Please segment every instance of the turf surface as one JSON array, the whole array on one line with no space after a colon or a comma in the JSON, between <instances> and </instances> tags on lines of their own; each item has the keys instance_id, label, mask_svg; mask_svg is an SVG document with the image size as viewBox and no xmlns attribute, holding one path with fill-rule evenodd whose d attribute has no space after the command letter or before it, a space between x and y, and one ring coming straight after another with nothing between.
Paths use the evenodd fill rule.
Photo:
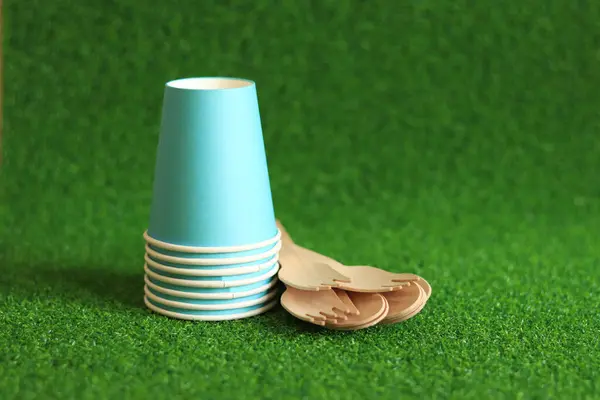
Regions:
<instances>
[{"instance_id":1,"label":"turf surface","mask_svg":"<svg viewBox=\"0 0 600 400\"><path fill-rule=\"evenodd\" d=\"M5 92L3 154L0 188L0 398L154 398L456 398L567 399L600 397L599 293L600 161L600 6L592 1L550 0L487 2L457 1L205 1L5 0ZM435 292L423 313L408 322L351 333L330 332L298 322L279 309L257 318L225 323L185 323L153 315L142 306L142 233L148 223L153 167L164 81L180 77L224 75L252 78L257 82L277 215L299 242L350 263L367 263L420 274L430 281Z\"/></svg>"}]
</instances>

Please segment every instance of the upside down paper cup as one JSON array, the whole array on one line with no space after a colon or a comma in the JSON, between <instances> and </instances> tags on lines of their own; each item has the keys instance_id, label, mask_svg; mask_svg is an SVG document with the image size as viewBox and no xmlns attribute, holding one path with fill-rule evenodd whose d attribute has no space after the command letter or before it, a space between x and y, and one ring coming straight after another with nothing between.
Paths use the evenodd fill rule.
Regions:
<instances>
[{"instance_id":1,"label":"upside down paper cup","mask_svg":"<svg viewBox=\"0 0 600 400\"><path fill-rule=\"evenodd\" d=\"M167 273L157 269L152 269L147 263L144 268L145 274L144 302L149 309L157 313L173 318L181 319L213 321L244 318L250 316L257 315L270 309L273 301L277 302L280 292L277 277L279 264L276 260L268 270L239 275L210 277L202 276L190 276Z\"/></svg>"},{"instance_id":2,"label":"upside down paper cup","mask_svg":"<svg viewBox=\"0 0 600 400\"><path fill-rule=\"evenodd\" d=\"M163 276L152 271L145 266L146 271L144 293L144 302L149 309L159 314L173 318L179 319L211 321L218 321L244 318L260 314L267 311L277 304L280 291L276 274L278 270L278 263L271 270L264 273L254 273L236 280L221 281L202 278L190 280Z\"/></svg>"},{"instance_id":3,"label":"upside down paper cup","mask_svg":"<svg viewBox=\"0 0 600 400\"><path fill-rule=\"evenodd\" d=\"M261 314L273 308L278 304L278 300L276 299L264 304L248 307L238 308L230 310L214 311L196 311L167 306L163 306L158 303L153 301L144 295L144 301L147 307L153 311L171 318L198 321L222 321L246 318Z\"/></svg>"},{"instance_id":4,"label":"upside down paper cup","mask_svg":"<svg viewBox=\"0 0 600 400\"><path fill-rule=\"evenodd\" d=\"M252 246L272 239L277 233L255 82L243 79L214 77L181 79L169 82L165 86L159 143L157 150L148 235L161 242L192 247L223 247Z\"/></svg>"},{"instance_id":5,"label":"upside down paper cup","mask_svg":"<svg viewBox=\"0 0 600 400\"><path fill-rule=\"evenodd\" d=\"M222 288L198 288L174 285L166 283L152 278L146 275L144 279L145 284L150 288L163 294L185 299L198 300L229 300L242 298L254 295L267 293L271 289L281 284L275 276L261 281L250 284L232 287Z\"/></svg>"},{"instance_id":6,"label":"upside down paper cup","mask_svg":"<svg viewBox=\"0 0 600 400\"><path fill-rule=\"evenodd\" d=\"M236 268L262 263L271 258L277 257L282 245L280 240L272 246L259 253L255 252L254 254L238 256L234 254L230 257L211 258L203 257L193 257L193 255L181 254L175 255L169 254L163 250L158 250L152 247L147 243L145 247L146 253L152 259L165 265L186 269L193 268L219 269Z\"/></svg>"},{"instance_id":7,"label":"upside down paper cup","mask_svg":"<svg viewBox=\"0 0 600 400\"><path fill-rule=\"evenodd\" d=\"M240 304L245 304L251 301L257 301L257 303L261 303L264 297L273 292L277 292L281 286L277 285L270 285L265 287L268 289L261 289L251 294L237 297L230 299L199 299L186 297L165 293L164 288L153 286L146 284L144 289L146 294L150 293L154 296L164 300L172 302L175 304L182 304L214 306L228 306L232 305L241 307ZM183 296L187 296L190 294L184 293Z\"/></svg>"},{"instance_id":8,"label":"upside down paper cup","mask_svg":"<svg viewBox=\"0 0 600 400\"><path fill-rule=\"evenodd\" d=\"M253 283L254 289L229 293L229 298L195 298L199 294L206 297L207 293L184 292L165 288L160 281L152 281L150 277L146 276L146 284L144 288L144 302L149 309L159 314L178 319L213 321L218 321L243 318L260 314L270 309L277 303L281 290L276 278L265 284L264 281ZM218 293L209 293L213 295Z\"/></svg>"},{"instance_id":9,"label":"upside down paper cup","mask_svg":"<svg viewBox=\"0 0 600 400\"><path fill-rule=\"evenodd\" d=\"M171 263L156 259L145 253L144 258L146 263L150 268L166 273L183 276L225 277L236 276L263 271L270 269L273 265L279 261L279 256L275 255L261 260L245 264L235 264L232 266L201 266L201 267Z\"/></svg>"},{"instance_id":10,"label":"upside down paper cup","mask_svg":"<svg viewBox=\"0 0 600 400\"><path fill-rule=\"evenodd\" d=\"M160 306L164 306L195 311L215 311L232 310L264 304L274 299L279 292L279 288L274 288L268 292L231 300L225 301L192 300L184 298L179 298L172 296L167 296L146 286L144 290L146 297Z\"/></svg>"},{"instance_id":11,"label":"upside down paper cup","mask_svg":"<svg viewBox=\"0 0 600 400\"><path fill-rule=\"evenodd\" d=\"M276 305L279 291L277 277L281 234L276 227L255 84L248 80L232 78L190 78L168 82L165 87L160 135L157 151L149 226L143 237L146 241L144 302L151 310L171 318L214 321L243 318L264 312Z\"/></svg>"},{"instance_id":12,"label":"upside down paper cup","mask_svg":"<svg viewBox=\"0 0 600 400\"><path fill-rule=\"evenodd\" d=\"M193 246L187 246L164 242L151 237L146 230L143 235L146 242L146 246L152 251L168 257L198 259L204 259L209 260L203 264L206 265L211 264L210 260L217 260L218 265L227 263L226 261L218 262L218 259L228 259L251 258L258 255L281 247L281 234L278 230L276 235L269 239L264 241L246 245L236 246L203 247Z\"/></svg>"},{"instance_id":13,"label":"upside down paper cup","mask_svg":"<svg viewBox=\"0 0 600 400\"><path fill-rule=\"evenodd\" d=\"M266 280L276 275L279 269L279 264L276 260L267 269L255 272L237 275L225 276L195 276L176 274L159 269L149 263L145 263L144 270L147 275L162 282L185 287L206 288L220 288L241 286Z\"/></svg>"}]
</instances>

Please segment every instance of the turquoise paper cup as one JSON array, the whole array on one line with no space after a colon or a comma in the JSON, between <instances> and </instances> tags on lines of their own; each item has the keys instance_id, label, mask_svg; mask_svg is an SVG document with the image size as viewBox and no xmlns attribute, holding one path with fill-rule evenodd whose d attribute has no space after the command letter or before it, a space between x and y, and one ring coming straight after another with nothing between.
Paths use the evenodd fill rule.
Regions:
<instances>
[{"instance_id":1,"label":"turquoise paper cup","mask_svg":"<svg viewBox=\"0 0 600 400\"><path fill-rule=\"evenodd\" d=\"M168 278L173 280L173 284L177 282L175 280L184 282L190 286L195 286L196 283L208 283L215 282L213 283L225 282L230 283L234 286L239 286L235 282L252 280L256 281L261 280L259 278L270 274L278 269L278 262L274 261L268 269L260 271L236 275L226 276L196 276L184 275L173 273L163 271L165 270L158 269L147 263L147 268L148 274L156 275L162 278ZM199 284L198 287L202 287Z\"/></svg>"},{"instance_id":2,"label":"turquoise paper cup","mask_svg":"<svg viewBox=\"0 0 600 400\"><path fill-rule=\"evenodd\" d=\"M282 285L275 276L265 280L251 284L236 287L204 289L194 288L169 284L153 279L146 275L144 279L146 285L153 290L165 294L180 298L203 300L228 300L245 297L266 292L276 287Z\"/></svg>"},{"instance_id":3,"label":"turquoise paper cup","mask_svg":"<svg viewBox=\"0 0 600 400\"><path fill-rule=\"evenodd\" d=\"M269 293L269 290L246 296L230 299L192 299L185 297L175 296L161 292L146 285L146 291L157 297L168 301L198 305L225 305L245 303L245 302L250 301L258 300L265 296ZM271 291L276 290L272 288Z\"/></svg>"},{"instance_id":4,"label":"turquoise paper cup","mask_svg":"<svg viewBox=\"0 0 600 400\"><path fill-rule=\"evenodd\" d=\"M261 314L275 307L279 302L277 298L267 303L248 307L238 308L229 310L197 311L172 307L163 305L150 299L144 295L144 301L147 307L155 312L172 318L188 320L215 321L221 321L239 319L245 318Z\"/></svg>"},{"instance_id":5,"label":"turquoise paper cup","mask_svg":"<svg viewBox=\"0 0 600 400\"><path fill-rule=\"evenodd\" d=\"M156 301L148 299L151 304L162 309L173 312L193 315L204 316L220 316L232 314L238 314L247 312L255 310L262 307L264 305L262 304L246 307L242 307L234 309L224 310L190 310L183 308L179 308L175 307L167 306Z\"/></svg>"},{"instance_id":6,"label":"turquoise paper cup","mask_svg":"<svg viewBox=\"0 0 600 400\"><path fill-rule=\"evenodd\" d=\"M276 263L271 269L260 273L250 278L222 281L224 280L205 280L187 279L182 279L167 277L152 270L146 264L144 267L145 274L158 286L179 291L186 291L190 289L194 292L199 293L213 293L217 292L238 291L248 290L248 286L262 282L265 284L272 278L276 276L280 266ZM240 290L235 290L239 287L243 288Z\"/></svg>"},{"instance_id":7,"label":"turquoise paper cup","mask_svg":"<svg viewBox=\"0 0 600 400\"><path fill-rule=\"evenodd\" d=\"M174 80L165 85L160 136L157 150L148 235L160 241L177 245L201 247L231 247L256 244L273 238L277 233L255 82L249 80L233 78L210 77Z\"/></svg>"},{"instance_id":8,"label":"turquoise paper cup","mask_svg":"<svg viewBox=\"0 0 600 400\"><path fill-rule=\"evenodd\" d=\"M279 259L278 254L269 258L247 264L241 264L237 267L223 266L225 268L220 268L213 266L202 267L176 264L172 263L160 262L145 253L144 258L147 265L154 270L177 275L190 276L211 276L215 277L234 276L262 271L270 269Z\"/></svg>"},{"instance_id":9,"label":"turquoise paper cup","mask_svg":"<svg viewBox=\"0 0 600 400\"><path fill-rule=\"evenodd\" d=\"M184 246L163 242L151 237L146 231L143 236L147 243L147 247L154 251L167 256L185 258L221 259L228 258L236 258L252 256L266 252L281 245L281 235L279 231L273 238L262 242L244 246L222 247L200 247Z\"/></svg>"},{"instance_id":10,"label":"turquoise paper cup","mask_svg":"<svg viewBox=\"0 0 600 400\"><path fill-rule=\"evenodd\" d=\"M153 302L158 304L162 307L166 306L171 307L196 311L205 311L226 310L237 309L247 307L252 307L263 304L273 299L279 294L276 288L264 293L259 294L242 298L226 300L195 300L183 298L178 298L171 296L168 298L163 294L148 287L145 287L144 290L146 297Z\"/></svg>"},{"instance_id":11,"label":"turquoise paper cup","mask_svg":"<svg viewBox=\"0 0 600 400\"><path fill-rule=\"evenodd\" d=\"M264 251L249 255L239 256L233 256L225 258L219 258L193 257L194 255L181 253L176 256L169 254L165 254L164 250L157 251L147 244L145 248L147 255L154 260L164 265L188 267L200 267L237 268L252 265L259 264L270 258L277 256L281 248L282 243L279 241Z\"/></svg>"},{"instance_id":12,"label":"turquoise paper cup","mask_svg":"<svg viewBox=\"0 0 600 400\"><path fill-rule=\"evenodd\" d=\"M219 259L238 258L259 255L275 248L279 242L267 246L251 250L245 251L226 253L194 253L175 251L164 249L148 243L148 246L151 250L163 255L172 257L196 259Z\"/></svg>"}]
</instances>

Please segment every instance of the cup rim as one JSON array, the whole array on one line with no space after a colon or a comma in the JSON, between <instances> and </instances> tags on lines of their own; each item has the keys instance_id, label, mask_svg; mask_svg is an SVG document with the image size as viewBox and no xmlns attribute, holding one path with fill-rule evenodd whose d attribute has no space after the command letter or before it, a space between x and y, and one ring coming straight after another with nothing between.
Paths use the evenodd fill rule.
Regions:
<instances>
[{"instance_id":1,"label":"cup rim","mask_svg":"<svg viewBox=\"0 0 600 400\"><path fill-rule=\"evenodd\" d=\"M166 82L165 86L171 89L190 91L202 91L206 92L211 91L237 90L255 86L255 82L252 80L244 78L220 76L207 76L203 77L187 77L174 79ZM219 83L224 83L227 82L226 87L219 87Z\"/></svg>"},{"instance_id":2,"label":"cup rim","mask_svg":"<svg viewBox=\"0 0 600 400\"><path fill-rule=\"evenodd\" d=\"M216 277L240 275L259 272L269 269L274 263L279 261L279 253L271 257L266 261L262 263L243 267L239 267L216 269L188 268L183 268L168 266L162 264L150 258L150 257L146 252L144 255L144 259L147 264L153 268L165 272L180 275L184 275L198 277Z\"/></svg>"},{"instance_id":3,"label":"cup rim","mask_svg":"<svg viewBox=\"0 0 600 400\"><path fill-rule=\"evenodd\" d=\"M199 254L212 254L231 253L255 250L265 247L275 243L281 239L281 233L278 227L275 236L266 240L260 242L235 246L215 246L209 247L180 245L162 241L158 239L154 238L149 235L148 230L144 231L143 235L144 239L148 244L166 250L186 253Z\"/></svg>"},{"instance_id":4,"label":"cup rim","mask_svg":"<svg viewBox=\"0 0 600 400\"><path fill-rule=\"evenodd\" d=\"M144 264L144 270L145 274L152 278L165 283L191 288L225 288L243 286L259 282L270 278L278 274L279 268L279 263L275 262L270 270L268 270L263 274L255 277L237 280L225 281L205 281L189 280L167 277L161 275L149 269L148 264Z\"/></svg>"},{"instance_id":5,"label":"cup rim","mask_svg":"<svg viewBox=\"0 0 600 400\"><path fill-rule=\"evenodd\" d=\"M153 293L146 284L144 287L144 292L147 297L154 302L170 307L195 311L222 311L255 306L260 304L264 304L276 296L278 292L278 288L273 288L261 297L256 299L234 302L227 304L199 304L187 303L173 300L165 299Z\"/></svg>"},{"instance_id":6,"label":"cup rim","mask_svg":"<svg viewBox=\"0 0 600 400\"><path fill-rule=\"evenodd\" d=\"M274 255L278 254L282 246L282 241L277 241L275 246L264 252L256 254L245 256L225 258L185 258L166 255L160 253L150 248L147 242L145 246L145 250L148 255L158 260L163 261L170 262L178 264L196 266L217 266L239 264L253 262L272 257Z\"/></svg>"},{"instance_id":7,"label":"cup rim","mask_svg":"<svg viewBox=\"0 0 600 400\"><path fill-rule=\"evenodd\" d=\"M197 300L230 300L254 295L276 287L279 282L277 278L273 279L269 282L256 288L240 292L203 293L193 292L186 292L162 287L152 282L148 276L144 274L144 283L154 290L155 290L161 293L177 297L186 298Z\"/></svg>"}]
</instances>

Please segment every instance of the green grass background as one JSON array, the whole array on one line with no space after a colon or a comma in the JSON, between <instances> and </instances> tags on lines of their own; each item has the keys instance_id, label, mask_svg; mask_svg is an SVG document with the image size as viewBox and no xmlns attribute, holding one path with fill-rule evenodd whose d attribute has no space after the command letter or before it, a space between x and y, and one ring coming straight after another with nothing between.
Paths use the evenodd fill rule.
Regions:
<instances>
[{"instance_id":1,"label":"green grass background","mask_svg":"<svg viewBox=\"0 0 600 400\"><path fill-rule=\"evenodd\" d=\"M0 186L0 399L201 398L409 399L414 398L600 399L600 249L598 238L600 223L600 3L570 0L496 1L371 0L270 1L4 0L5 91L3 153ZM148 222L154 160L164 82L175 78L208 75L240 76L256 80L277 214L299 242L344 261L421 274L433 284L433 297L421 314L406 323L350 333L328 331L299 322L280 308L260 317L225 323L187 323L153 315L142 306L143 232Z\"/></svg>"}]
</instances>

